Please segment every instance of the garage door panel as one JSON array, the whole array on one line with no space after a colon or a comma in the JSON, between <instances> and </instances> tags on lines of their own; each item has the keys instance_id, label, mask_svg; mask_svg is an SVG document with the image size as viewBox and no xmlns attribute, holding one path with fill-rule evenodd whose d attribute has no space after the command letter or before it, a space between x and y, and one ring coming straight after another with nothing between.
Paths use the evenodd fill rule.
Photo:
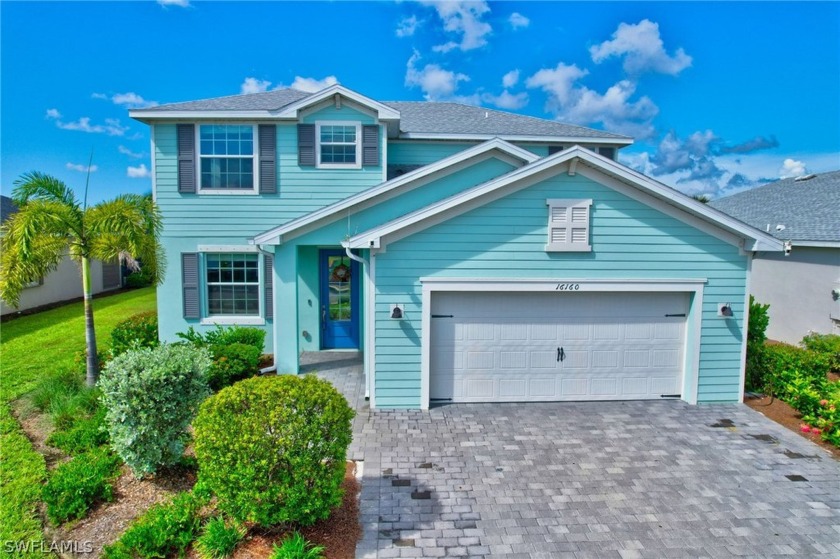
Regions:
<instances>
[{"instance_id":1,"label":"garage door panel","mask_svg":"<svg viewBox=\"0 0 840 559\"><path fill-rule=\"evenodd\" d=\"M665 314L685 314L689 300L685 294L603 294L585 293L563 294L545 293L434 293L432 299L432 311L445 317L432 319L430 398L464 402L645 399L680 393L684 355L685 317L665 317ZM557 358L561 347L562 359Z\"/></svg>"}]
</instances>

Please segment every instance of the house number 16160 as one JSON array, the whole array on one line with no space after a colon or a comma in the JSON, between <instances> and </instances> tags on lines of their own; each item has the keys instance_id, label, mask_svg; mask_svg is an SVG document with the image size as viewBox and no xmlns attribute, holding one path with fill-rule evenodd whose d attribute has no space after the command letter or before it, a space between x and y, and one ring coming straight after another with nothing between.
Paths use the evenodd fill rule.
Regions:
<instances>
[{"instance_id":1,"label":"house number 16160","mask_svg":"<svg viewBox=\"0 0 840 559\"><path fill-rule=\"evenodd\" d=\"M574 283L558 283L555 290L560 291L576 291L580 289L580 284Z\"/></svg>"}]
</instances>

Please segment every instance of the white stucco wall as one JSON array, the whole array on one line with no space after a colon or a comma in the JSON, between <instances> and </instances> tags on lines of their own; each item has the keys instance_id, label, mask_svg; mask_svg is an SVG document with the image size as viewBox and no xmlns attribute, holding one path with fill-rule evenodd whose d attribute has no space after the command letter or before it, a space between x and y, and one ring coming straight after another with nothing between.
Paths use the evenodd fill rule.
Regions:
<instances>
[{"instance_id":1,"label":"white stucco wall","mask_svg":"<svg viewBox=\"0 0 840 559\"><path fill-rule=\"evenodd\" d=\"M770 321L766 336L770 339L796 344L810 331L822 333L840 333L840 310L840 302L832 299L832 289L840 289L840 248L794 247L792 253L786 257L781 253L758 253L753 261L751 291L758 302L769 304Z\"/></svg>"},{"instance_id":2,"label":"white stucco wall","mask_svg":"<svg viewBox=\"0 0 840 559\"><path fill-rule=\"evenodd\" d=\"M20 296L19 306L15 308L0 299L0 314L4 315L48 304L82 297L82 284L79 266L67 256L63 259L56 270L45 277L42 285L35 286L24 289ZM91 261L92 290L94 294L104 291L103 286L102 261Z\"/></svg>"}]
</instances>

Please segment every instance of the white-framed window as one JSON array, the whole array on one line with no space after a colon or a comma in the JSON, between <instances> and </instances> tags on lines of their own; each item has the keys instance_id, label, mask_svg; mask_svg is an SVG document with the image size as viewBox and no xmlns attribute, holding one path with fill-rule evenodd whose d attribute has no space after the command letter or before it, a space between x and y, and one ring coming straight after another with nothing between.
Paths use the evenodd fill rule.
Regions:
<instances>
[{"instance_id":1,"label":"white-framed window","mask_svg":"<svg viewBox=\"0 0 840 559\"><path fill-rule=\"evenodd\" d=\"M201 124L196 127L198 150L199 192L209 193L223 191L227 192L256 193L257 189L256 138L256 126L249 124L245 125L215 124Z\"/></svg>"},{"instance_id":2,"label":"white-framed window","mask_svg":"<svg viewBox=\"0 0 840 559\"><path fill-rule=\"evenodd\" d=\"M361 168L362 159L361 154L362 141L361 132L361 124L357 122L333 121L316 122L316 146L317 166L321 168Z\"/></svg>"},{"instance_id":3,"label":"white-framed window","mask_svg":"<svg viewBox=\"0 0 840 559\"><path fill-rule=\"evenodd\" d=\"M592 204L592 199L547 199L546 203L548 207L548 237L545 250L551 252L591 252L590 235L590 208Z\"/></svg>"},{"instance_id":4,"label":"white-framed window","mask_svg":"<svg viewBox=\"0 0 840 559\"><path fill-rule=\"evenodd\" d=\"M255 252L237 253L207 252L204 257L206 316L210 318L223 317L259 317L261 312L261 302L259 254Z\"/></svg>"}]
</instances>

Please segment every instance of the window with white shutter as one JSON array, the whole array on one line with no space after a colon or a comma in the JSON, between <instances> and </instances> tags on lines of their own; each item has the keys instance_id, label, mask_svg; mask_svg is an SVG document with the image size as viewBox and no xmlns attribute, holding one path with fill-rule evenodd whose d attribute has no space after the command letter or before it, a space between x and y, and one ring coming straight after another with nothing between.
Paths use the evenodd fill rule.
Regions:
<instances>
[{"instance_id":1,"label":"window with white shutter","mask_svg":"<svg viewBox=\"0 0 840 559\"><path fill-rule=\"evenodd\" d=\"M546 202L548 206L548 237L545 250L551 252L591 252L590 237L590 208L592 204L592 199L581 200L549 199Z\"/></svg>"}]
</instances>

